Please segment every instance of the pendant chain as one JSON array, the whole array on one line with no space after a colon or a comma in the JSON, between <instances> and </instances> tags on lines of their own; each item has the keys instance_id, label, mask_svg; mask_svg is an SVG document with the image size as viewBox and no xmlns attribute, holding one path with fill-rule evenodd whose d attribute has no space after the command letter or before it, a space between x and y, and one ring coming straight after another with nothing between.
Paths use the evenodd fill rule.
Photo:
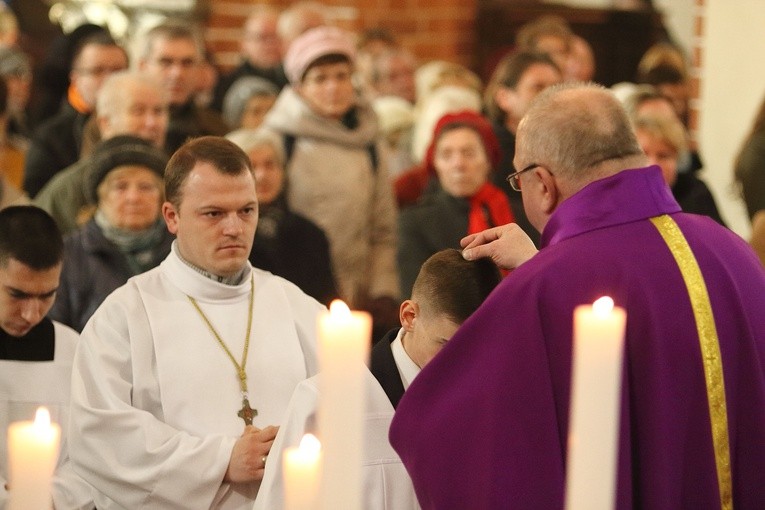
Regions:
<instances>
[{"instance_id":1,"label":"pendant chain","mask_svg":"<svg viewBox=\"0 0 765 510\"><path fill-rule=\"evenodd\" d=\"M245 369L248 353L253 313L254 289L254 276L251 276L247 326L244 346L241 363L238 363L228 347L216 330L208 318L201 309L195 299L187 294L187 297L201 317L214 337L225 352L235 367L240 383L240 388L244 396L247 397L247 377Z\"/></svg>"}]
</instances>

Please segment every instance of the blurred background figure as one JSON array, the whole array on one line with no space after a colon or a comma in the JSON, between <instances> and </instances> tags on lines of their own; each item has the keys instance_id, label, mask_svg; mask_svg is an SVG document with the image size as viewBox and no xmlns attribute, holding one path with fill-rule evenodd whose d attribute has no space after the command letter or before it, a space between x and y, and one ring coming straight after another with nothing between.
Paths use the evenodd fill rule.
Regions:
<instances>
[{"instance_id":1,"label":"blurred background figure","mask_svg":"<svg viewBox=\"0 0 765 510\"><path fill-rule=\"evenodd\" d=\"M228 74L221 78L215 90L214 100L212 104L213 108L222 111L226 94L235 82L244 77L258 77L269 81L279 92L288 82L282 65L283 53L285 48L277 29L279 14L272 6L259 5L251 12L244 25L244 32L241 43L241 64Z\"/></svg>"},{"instance_id":2,"label":"blurred background figure","mask_svg":"<svg viewBox=\"0 0 765 510\"><path fill-rule=\"evenodd\" d=\"M504 191L510 202L516 222L532 240L538 246L540 234L528 221L523 205L522 195L511 188L506 178L515 171L513 164L515 153L515 137L518 125L534 98L549 86L559 83L564 79L561 71L546 53L521 51L505 57L500 61L493 74L484 94L484 104L502 151L502 159L491 175L493 184Z\"/></svg>"},{"instance_id":3,"label":"blurred background figure","mask_svg":"<svg viewBox=\"0 0 765 510\"><path fill-rule=\"evenodd\" d=\"M399 97L414 105L416 101L416 91L415 74L417 67L417 62L413 55L404 49L396 48L387 49L372 59L369 81L371 97L392 96Z\"/></svg>"},{"instance_id":4,"label":"blurred background figure","mask_svg":"<svg viewBox=\"0 0 765 510\"><path fill-rule=\"evenodd\" d=\"M96 205L92 219L65 239L64 261L60 284L50 317L81 332L90 317L107 296L133 276L157 266L169 253L173 237L168 231L161 215L161 206L164 200L163 177L167 156L158 148L138 137L120 136L106 141L92 154L93 162L87 179L90 201Z\"/></svg>"},{"instance_id":5,"label":"blurred background figure","mask_svg":"<svg viewBox=\"0 0 765 510\"><path fill-rule=\"evenodd\" d=\"M669 43L658 43L647 50L641 59L638 65L636 81L640 84L648 84L656 88L661 94L670 99L679 119L687 128L689 119L688 114L689 109L690 89L688 81L688 71L685 58L679 49Z\"/></svg>"},{"instance_id":6,"label":"blurred background figure","mask_svg":"<svg viewBox=\"0 0 765 510\"><path fill-rule=\"evenodd\" d=\"M97 94L104 81L109 75L127 68L128 60L126 52L111 36L108 32L101 30L83 38L75 51L70 72L70 85L67 92L66 101L61 106L56 115L48 119L35 130L25 162L24 181L24 189L32 199L56 173L76 162L83 153L87 153L100 138L96 128L89 130L87 124L95 108Z\"/></svg>"},{"instance_id":7,"label":"blurred background figure","mask_svg":"<svg viewBox=\"0 0 765 510\"><path fill-rule=\"evenodd\" d=\"M565 19L552 15L546 15L538 18L522 26L516 34L516 45L518 50L525 51L539 52L548 54L562 72L567 71L574 35Z\"/></svg>"},{"instance_id":8,"label":"blurred background figure","mask_svg":"<svg viewBox=\"0 0 765 510\"><path fill-rule=\"evenodd\" d=\"M572 35L570 42L570 52L566 67L564 71L566 81L581 81L585 82L593 80L596 72L596 62L592 47L585 39L577 35Z\"/></svg>"},{"instance_id":9,"label":"blurred background figure","mask_svg":"<svg viewBox=\"0 0 765 510\"><path fill-rule=\"evenodd\" d=\"M117 136L128 135L136 136L148 141L157 148L164 147L169 117L167 93L154 77L135 71L124 71L110 76L104 83L98 94L95 121L103 140L93 148L97 152L101 144ZM83 217L82 210L91 204L86 176L90 173L90 169L93 162L91 157L85 156L78 161L55 175L35 197L34 203L48 212L56 221L63 234L76 230L89 217Z\"/></svg>"},{"instance_id":10,"label":"blurred background figure","mask_svg":"<svg viewBox=\"0 0 765 510\"><path fill-rule=\"evenodd\" d=\"M279 93L278 88L268 80L255 76L244 76L235 81L229 89L224 98L222 111L224 119L232 130L243 128L248 129L258 128L262 123L266 115L273 105Z\"/></svg>"},{"instance_id":11,"label":"blurred background figure","mask_svg":"<svg viewBox=\"0 0 765 510\"><path fill-rule=\"evenodd\" d=\"M166 21L148 30L140 39L141 45L138 54L138 69L159 81L169 98L170 110L170 119L165 142L166 151L171 154L190 138L207 135L224 136L230 129L217 111L195 104L194 97L198 89L199 77L199 67L204 54L204 49L197 28L180 22Z\"/></svg>"},{"instance_id":12,"label":"blurred background figure","mask_svg":"<svg viewBox=\"0 0 765 510\"><path fill-rule=\"evenodd\" d=\"M412 158L415 164L410 168L402 172L394 181L394 191L399 207L409 206L417 202L435 175L425 161L427 150L432 141L433 131L439 119L448 113L466 110L480 112L482 107L480 92L474 88L456 85L446 85L437 88L431 93L421 98L415 110L415 117L412 136Z\"/></svg>"},{"instance_id":13,"label":"blurred background figure","mask_svg":"<svg viewBox=\"0 0 765 510\"><path fill-rule=\"evenodd\" d=\"M14 159L13 155L15 148L7 146L7 139L0 137L0 210L11 205L20 205L28 202L28 198L20 190L16 182L18 181L18 175L13 175L16 179L9 178L8 174ZM7 121L7 115L6 108L8 95L6 86L4 81L0 80L0 133L4 133L4 128ZM16 171L20 173L17 166Z\"/></svg>"},{"instance_id":14,"label":"blurred background figure","mask_svg":"<svg viewBox=\"0 0 765 510\"><path fill-rule=\"evenodd\" d=\"M24 152L28 149L31 133L28 117L28 109L31 92L32 78L32 68L29 56L19 49L14 47L0 49L0 76L6 83L8 90L8 103L7 107L8 123L5 131L13 143Z\"/></svg>"},{"instance_id":15,"label":"blurred background figure","mask_svg":"<svg viewBox=\"0 0 765 510\"><path fill-rule=\"evenodd\" d=\"M490 182L490 174L499 162L501 157L499 144L488 121L477 112L463 111L444 115L438 122L434 130L433 140L428 150L426 163L430 173L437 175L437 182L424 194L419 203L401 211L399 218L399 230L398 261L403 295L409 295L421 266L434 253L447 248L460 248L460 240L467 235L515 221L506 194Z\"/></svg>"},{"instance_id":16,"label":"blurred background figure","mask_svg":"<svg viewBox=\"0 0 765 510\"><path fill-rule=\"evenodd\" d=\"M199 75L197 89L194 100L201 107L210 107L213 101L215 89L219 81L220 73L216 63L214 55L209 49L205 48L204 55L200 63L199 70Z\"/></svg>"},{"instance_id":17,"label":"blurred background figure","mask_svg":"<svg viewBox=\"0 0 765 510\"><path fill-rule=\"evenodd\" d=\"M672 191L673 195L684 212L704 215L708 216L720 224L725 226L712 195L706 184L693 173L689 172L678 173L678 162L681 154L685 153L687 149L685 128L677 118L660 116L649 116L645 115L634 120L634 126L637 140L648 159L650 163L661 167L664 179Z\"/></svg>"},{"instance_id":18,"label":"blurred background figure","mask_svg":"<svg viewBox=\"0 0 765 510\"><path fill-rule=\"evenodd\" d=\"M338 296L331 266L329 243L323 231L314 223L289 209L285 197L285 191L288 185L284 167L285 155L282 140L273 133L263 130L242 129L229 134L227 138L236 144L249 156L254 169L259 215L255 238L249 259L253 266L265 270L289 280L306 293L326 305Z\"/></svg>"},{"instance_id":19,"label":"blurred background figure","mask_svg":"<svg viewBox=\"0 0 765 510\"><path fill-rule=\"evenodd\" d=\"M17 46L19 35L19 29L18 20L13 12L4 4L0 4L0 48L12 48Z\"/></svg>"},{"instance_id":20,"label":"blurred background figure","mask_svg":"<svg viewBox=\"0 0 765 510\"><path fill-rule=\"evenodd\" d=\"M414 106L408 101L400 97L391 95L375 98L372 102L372 106L377 114L379 127L387 154L389 174L392 180L399 175L413 166L411 150L414 122Z\"/></svg>"},{"instance_id":21,"label":"blurred background figure","mask_svg":"<svg viewBox=\"0 0 765 510\"><path fill-rule=\"evenodd\" d=\"M329 24L329 19L324 5L319 2L313 1L298 1L285 10L281 12L278 19L277 28L285 53L293 41L298 37L310 29Z\"/></svg>"},{"instance_id":22,"label":"blurred background figure","mask_svg":"<svg viewBox=\"0 0 765 510\"><path fill-rule=\"evenodd\" d=\"M755 215L760 211L765 209L765 100L763 100L755 116L750 130L743 142L734 164L734 180L744 201L750 220L754 220Z\"/></svg>"}]
</instances>

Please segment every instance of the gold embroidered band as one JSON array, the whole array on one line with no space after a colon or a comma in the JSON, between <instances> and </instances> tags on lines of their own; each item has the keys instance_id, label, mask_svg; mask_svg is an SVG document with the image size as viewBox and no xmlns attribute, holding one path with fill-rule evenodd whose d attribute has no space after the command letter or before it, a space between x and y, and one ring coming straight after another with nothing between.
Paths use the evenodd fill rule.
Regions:
<instances>
[{"instance_id":1,"label":"gold embroidered band","mask_svg":"<svg viewBox=\"0 0 765 510\"><path fill-rule=\"evenodd\" d=\"M689 294L699 337L705 376L719 489L722 510L733 510L727 411L723 371L718 337L706 286L696 259L683 234L674 220L669 215L662 215L650 219L658 230L671 252L678 265Z\"/></svg>"}]
</instances>

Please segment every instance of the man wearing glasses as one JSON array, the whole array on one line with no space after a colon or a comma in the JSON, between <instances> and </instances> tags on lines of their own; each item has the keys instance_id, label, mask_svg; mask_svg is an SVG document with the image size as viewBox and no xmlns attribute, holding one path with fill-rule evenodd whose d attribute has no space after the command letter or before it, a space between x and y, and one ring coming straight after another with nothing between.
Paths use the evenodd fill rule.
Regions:
<instances>
[{"instance_id":1,"label":"man wearing glasses","mask_svg":"<svg viewBox=\"0 0 765 510\"><path fill-rule=\"evenodd\" d=\"M126 53L105 30L85 38L75 51L70 74L70 85L67 96L58 113L39 126L35 132L26 158L24 177L24 189L32 199L56 173L74 163L80 158L86 131L85 127L95 107L97 93L106 78L112 73L126 69L128 65L128 59ZM98 139L89 141L95 143Z\"/></svg>"},{"instance_id":2,"label":"man wearing glasses","mask_svg":"<svg viewBox=\"0 0 765 510\"><path fill-rule=\"evenodd\" d=\"M409 471L422 508L564 508L571 386L573 309L608 294L627 314L620 412L614 507L618 509L760 508L765 500L765 294L765 273L755 254L741 238L706 217L683 213L663 180L659 166L647 166L623 108L609 91L597 85L567 84L552 87L538 97L519 126L511 185L520 192L530 221L542 233L539 253L517 226L497 227L462 240L465 258L490 256L504 268L516 268L459 330L404 394L390 430L391 442Z\"/></svg>"}]
</instances>

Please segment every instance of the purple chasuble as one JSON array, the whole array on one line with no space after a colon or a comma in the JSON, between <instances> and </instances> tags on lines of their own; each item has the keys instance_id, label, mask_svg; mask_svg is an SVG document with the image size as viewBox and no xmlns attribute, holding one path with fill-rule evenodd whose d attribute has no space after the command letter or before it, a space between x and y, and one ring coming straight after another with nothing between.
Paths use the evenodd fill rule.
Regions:
<instances>
[{"instance_id":1,"label":"purple chasuble","mask_svg":"<svg viewBox=\"0 0 765 510\"><path fill-rule=\"evenodd\" d=\"M631 170L592 183L558 206L544 230L540 253L509 275L412 384L401 400L390 431L391 442L412 477L420 504L425 509L563 509L574 308L607 294L628 311L622 393L616 507L620 509L719 509L719 495L704 374L698 337L686 286L670 251L648 218L669 213L680 227L696 257L707 286L720 343L727 401L734 508L765 508L765 272L745 241L706 217L682 213L656 166Z\"/></svg>"}]
</instances>

